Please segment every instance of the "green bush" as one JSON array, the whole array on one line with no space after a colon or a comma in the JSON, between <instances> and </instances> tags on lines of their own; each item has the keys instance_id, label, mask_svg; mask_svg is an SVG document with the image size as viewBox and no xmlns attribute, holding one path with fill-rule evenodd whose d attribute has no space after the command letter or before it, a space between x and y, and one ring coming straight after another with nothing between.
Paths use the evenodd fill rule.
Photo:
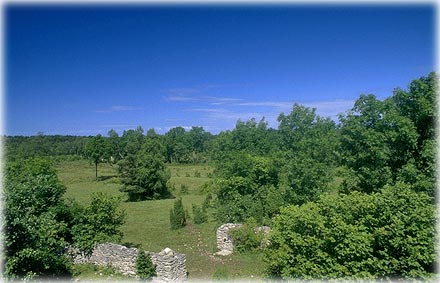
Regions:
<instances>
[{"instance_id":1,"label":"green bush","mask_svg":"<svg viewBox=\"0 0 440 283\"><path fill-rule=\"evenodd\" d=\"M263 238L262 234L255 231L257 226L256 220L253 218L248 218L243 226L238 228L233 229L230 233L234 241L235 249L239 252L243 252L255 250L261 247L261 245Z\"/></svg>"},{"instance_id":2,"label":"green bush","mask_svg":"<svg viewBox=\"0 0 440 283\"><path fill-rule=\"evenodd\" d=\"M74 245L87 253L91 253L95 244L97 243L110 242L120 242L123 235L119 228L124 223L125 215L125 211L120 208L120 198L108 195L101 192L91 193L91 202L88 206L84 207L76 203L71 203L71 209L73 217L73 226L71 230Z\"/></svg>"},{"instance_id":3,"label":"green bush","mask_svg":"<svg viewBox=\"0 0 440 283\"><path fill-rule=\"evenodd\" d=\"M174 206L175 207L170 210L170 223L171 229L178 229L184 227L186 224L186 214L184 208L183 209L182 198L178 199L174 202Z\"/></svg>"},{"instance_id":4,"label":"green bush","mask_svg":"<svg viewBox=\"0 0 440 283\"><path fill-rule=\"evenodd\" d=\"M205 211L197 205L193 204L192 206L194 222L196 224L201 224L207 222L208 217L206 211Z\"/></svg>"},{"instance_id":5,"label":"green bush","mask_svg":"<svg viewBox=\"0 0 440 283\"><path fill-rule=\"evenodd\" d=\"M270 277L301 280L316 279L382 279L386 280L409 279L432 279L435 263L435 207L425 193L416 193L407 185L400 183L394 186L387 186L379 192L369 195L357 192L338 195L324 195L316 202L310 202L301 206L290 206L282 209L280 214L273 221L271 237L266 256L268 273Z\"/></svg>"},{"instance_id":6,"label":"green bush","mask_svg":"<svg viewBox=\"0 0 440 283\"><path fill-rule=\"evenodd\" d=\"M139 249L138 255L136 261L136 273L139 277L140 279L145 280L151 280L156 274L155 266L154 266L150 256L145 253L144 251L140 250Z\"/></svg>"}]
</instances>

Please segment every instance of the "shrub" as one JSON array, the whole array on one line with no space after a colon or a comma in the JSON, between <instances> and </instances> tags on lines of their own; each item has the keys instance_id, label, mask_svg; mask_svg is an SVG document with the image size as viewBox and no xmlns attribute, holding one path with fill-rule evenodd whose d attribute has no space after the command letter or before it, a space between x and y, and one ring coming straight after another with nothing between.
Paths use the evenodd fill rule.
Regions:
<instances>
[{"instance_id":1,"label":"shrub","mask_svg":"<svg viewBox=\"0 0 440 283\"><path fill-rule=\"evenodd\" d=\"M125 211L120 208L120 198L108 195L101 192L91 194L91 203L85 207L73 202L71 208L73 216L73 226L71 230L73 241L76 247L87 253L91 253L95 244L97 243L110 242L117 242L121 241L123 235L120 228L124 222L125 216Z\"/></svg>"},{"instance_id":2,"label":"shrub","mask_svg":"<svg viewBox=\"0 0 440 283\"><path fill-rule=\"evenodd\" d=\"M140 250L139 251L136 261L136 273L139 277L140 279L145 280L151 280L156 274L155 266L154 266L150 256L145 253L144 251Z\"/></svg>"},{"instance_id":3,"label":"shrub","mask_svg":"<svg viewBox=\"0 0 440 283\"><path fill-rule=\"evenodd\" d=\"M230 232L233 239L236 250L240 252L251 251L259 248L263 239L262 234L255 231L257 226L256 220L253 218L248 218L243 226L239 228L234 229Z\"/></svg>"},{"instance_id":4,"label":"shrub","mask_svg":"<svg viewBox=\"0 0 440 283\"><path fill-rule=\"evenodd\" d=\"M193 215L194 219L193 219L195 224L201 224L207 221L208 218L207 215L206 211L205 211L201 208L194 204L192 205Z\"/></svg>"},{"instance_id":5,"label":"shrub","mask_svg":"<svg viewBox=\"0 0 440 283\"><path fill-rule=\"evenodd\" d=\"M174 202L174 208L170 210L170 223L171 229L177 229L182 227L186 225L186 215L184 208L183 209L182 199L180 198Z\"/></svg>"},{"instance_id":6,"label":"shrub","mask_svg":"<svg viewBox=\"0 0 440 283\"><path fill-rule=\"evenodd\" d=\"M291 206L283 208L278 216L274 217L271 235L271 244L266 251L267 275L276 278L305 280L312 279L382 279L387 280L430 279L434 275L435 257L435 208L427 194L413 192L409 186L400 183L394 186L385 186L380 192L369 195L358 192L347 194L321 196L317 202L310 202L301 206Z\"/></svg>"}]
</instances>

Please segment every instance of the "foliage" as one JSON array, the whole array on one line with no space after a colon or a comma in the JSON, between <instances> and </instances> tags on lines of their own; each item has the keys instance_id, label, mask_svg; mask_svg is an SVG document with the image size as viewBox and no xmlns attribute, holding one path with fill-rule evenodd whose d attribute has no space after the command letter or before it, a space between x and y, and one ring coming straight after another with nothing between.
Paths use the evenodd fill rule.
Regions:
<instances>
[{"instance_id":1,"label":"foliage","mask_svg":"<svg viewBox=\"0 0 440 283\"><path fill-rule=\"evenodd\" d=\"M139 278L143 280L151 280L156 274L155 266L154 266L150 255L148 255L143 251L139 250L139 252L136 261L136 273Z\"/></svg>"},{"instance_id":2,"label":"foliage","mask_svg":"<svg viewBox=\"0 0 440 283\"><path fill-rule=\"evenodd\" d=\"M302 279L329 279L334 278L357 279L394 279L399 278L410 279L424 279L429 278L433 269L435 257L434 245L435 239L435 209L426 193L415 193L410 186L399 183L394 186L388 186L379 192L369 195L357 192L346 195L324 195L316 202L309 202L301 206L290 206L282 209L281 214L274 218L271 242L267 254L268 267L267 272L270 277Z\"/></svg>"},{"instance_id":3,"label":"foliage","mask_svg":"<svg viewBox=\"0 0 440 283\"><path fill-rule=\"evenodd\" d=\"M5 238L5 275L9 278L29 278L45 276L58 278L68 275L70 271L68 259L61 254L67 244L66 239L68 232L68 227L63 220L65 207L62 196L66 188L59 182L55 172L48 161L36 158L7 164L4 195L5 199L5 220L4 224Z\"/></svg>"},{"instance_id":4,"label":"foliage","mask_svg":"<svg viewBox=\"0 0 440 283\"><path fill-rule=\"evenodd\" d=\"M74 245L78 248L87 253L91 253L96 243L113 242L120 242L122 239L122 233L119 229L122 225L124 223L125 213L120 207L120 199L99 192L91 194L91 201L89 205L84 207L76 203L71 203L71 210L73 215L72 236Z\"/></svg>"},{"instance_id":5,"label":"foliage","mask_svg":"<svg viewBox=\"0 0 440 283\"><path fill-rule=\"evenodd\" d=\"M200 224L204 223L208 220L208 216L205 210L194 204L192 206L193 216L193 220L195 224Z\"/></svg>"},{"instance_id":6,"label":"foliage","mask_svg":"<svg viewBox=\"0 0 440 283\"><path fill-rule=\"evenodd\" d=\"M378 100L374 95L362 95L355 103L354 107L344 115L339 116L342 124L341 133L341 150L343 164L348 167L349 175L355 178L345 181L351 184L343 187L345 191L356 189L369 193L380 190L384 185L391 184L401 181L414 185L413 188L418 191L424 191L434 197L435 168L434 170L435 146L434 134L435 96L436 79L433 73L426 78L421 78L410 83L408 92L397 88L393 96L383 101Z\"/></svg>"},{"instance_id":7,"label":"foliage","mask_svg":"<svg viewBox=\"0 0 440 283\"><path fill-rule=\"evenodd\" d=\"M176 127L171 129L165 134L163 138L164 144L166 151L166 161L172 163L193 163L200 162L204 160L202 152L206 152L207 144L212 137L212 135L204 130L203 127L192 127L188 132L182 127Z\"/></svg>"},{"instance_id":8,"label":"foliage","mask_svg":"<svg viewBox=\"0 0 440 283\"><path fill-rule=\"evenodd\" d=\"M186 224L186 214L182 203L182 199L181 198L176 200L175 199L174 206L170 211L170 223L171 229L178 229L184 227Z\"/></svg>"},{"instance_id":9,"label":"foliage","mask_svg":"<svg viewBox=\"0 0 440 283\"><path fill-rule=\"evenodd\" d=\"M149 199L157 199L170 196L170 193L167 184L170 176L165 167L163 156L163 149L159 141L153 138L147 138L144 141L139 151L133 156L128 156L127 159L132 159L131 163L124 160L119 163L119 171L121 176L121 180L123 184L121 191L126 192L130 201L135 201Z\"/></svg>"},{"instance_id":10,"label":"foliage","mask_svg":"<svg viewBox=\"0 0 440 283\"><path fill-rule=\"evenodd\" d=\"M98 179L98 164L107 161L109 157L109 152L108 145L106 141L102 136L98 134L98 135L89 140L86 145L84 150L85 154L85 155L89 160L95 164L95 175L97 181Z\"/></svg>"},{"instance_id":11,"label":"foliage","mask_svg":"<svg viewBox=\"0 0 440 283\"><path fill-rule=\"evenodd\" d=\"M73 156L80 159L84 153L84 149L85 145L90 138L90 137L79 136L45 135L41 133L34 136L9 136L3 137L5 154L5 158L9 161L16 161L22 159L37 157Z\"/></svg>"},{"instance_id":12,"label":"foliage","mask_svg":"<svg viewBox=\"0 0 440 283\"><path fill-rule=\"evenodd\" d=\"M257 225L256 220L252 218L248 218L245 222L243 226L233 229L230 233L234 241L234 247L237 251L241 252L252 251L260 248L263 239L262 234L256 231Z\"/></svg>"}]
</instances>

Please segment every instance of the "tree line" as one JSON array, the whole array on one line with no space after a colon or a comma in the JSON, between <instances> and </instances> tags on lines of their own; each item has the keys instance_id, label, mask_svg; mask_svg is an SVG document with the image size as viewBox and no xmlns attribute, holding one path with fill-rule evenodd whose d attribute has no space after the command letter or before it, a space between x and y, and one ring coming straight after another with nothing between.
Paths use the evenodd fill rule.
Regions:
<instances>
[{"instance_id":1,"label":"tree line","mask_svg":"<svg viewBox=\"0 0 440 283\"><path fill-rule=\"evenodd\" d=\"M437 82L436 73L411 81L407 89L396 88L388 99L379 100L372 94L363 94L355 102L352 108L339 115L339 122L317 115L315 109L295 103L289 113L281 113L278 117L278 129L269 128L265 120L238 121L234 129L212 135L199 126L188 131L179 126L160 136L152 128L146 132L141 128L127 130L120 136L112 129L107 136L85 137L82 149L74 155L87 158L95 164L96 175L98 179L98 165L102 162L109 162L117 166L122 191L127 193L127 201L136 201L172 197L169 186L169 173L166 169L166 163L191 163L208 162L215 167L214 178L203 187L207 194L203 209L212 208L214 218L220 223L241 222L269 225L273 228L269 246L264 250L267 268L265 273L269 278L288 279L335 278L358 279L426 279L432 276L436 262L434 246L435 240L435 120L436 116L435 97ZM22 151L17 157L38 155L31 148L36 145L34 138L44 141L45 135L30 138L14 137L6 139L7 160L15 160L13 154ZM177 215L176 208L170 212L171 223L177 227L186 219ZM72 152L67 145L74 142L73 138L67 142L59 137L56 142L64 143L66 152ZM239 237L247 241L243 233Z\"/></svg>"}]
</instances>

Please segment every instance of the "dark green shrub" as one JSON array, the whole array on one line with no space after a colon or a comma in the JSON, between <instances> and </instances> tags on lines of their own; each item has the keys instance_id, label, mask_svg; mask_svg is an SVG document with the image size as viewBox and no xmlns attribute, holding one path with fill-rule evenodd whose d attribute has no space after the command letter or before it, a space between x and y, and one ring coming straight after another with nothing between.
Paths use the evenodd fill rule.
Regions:
<instances>
[{"instance_id":1,"label":"dark green shrub","mask_svg":"<svg viewBox=\"0 0 440 283\"><path fill-rule=\"evenodd\" d=\"M144 251L140 250L139 251L138 256L136 260L136 273L139 277L140 279L145 280L151 280L156 274L155 266L154 266L150 256L145 253Z\"/></svg>"},{"instance_id":2,"label":"dark green shrub","mask_svg":"<svg viewBox=\"0 0 440 283\"><path fill-rule=\"evenodd\" d=\"M170 210L170 223L171 229L177 229L185 226L186 224L186 214L184 208L183 209L182 199L180 198L174 202L174 208Z\"/></svg>"},{"instance_id":3,"label":"dark green shrub","mask_svg":"<svg viewBox=\"0 0 440 283\"><path fill-rule=\"evenodd\" d=\"M193 204L192 206L193 214L194 219L193 219L195 224L201 224L206 222L208 218L206 211L205 211L201 208L198 206Z\"/></svg>"},{"instance_id":4,"label":"dark green shrub","mask_svg":"<svg viewBox=\"0 0 440 283\"><path fill-rule=\"evenodd\" d=\"M260 248L263 238L262 234L255 231L257 224L255 218L248 218L243 226L239 228L233 229L230 233L233 239L236 250L240 252L250 251Z\"/></svg>"}]
</instances>

